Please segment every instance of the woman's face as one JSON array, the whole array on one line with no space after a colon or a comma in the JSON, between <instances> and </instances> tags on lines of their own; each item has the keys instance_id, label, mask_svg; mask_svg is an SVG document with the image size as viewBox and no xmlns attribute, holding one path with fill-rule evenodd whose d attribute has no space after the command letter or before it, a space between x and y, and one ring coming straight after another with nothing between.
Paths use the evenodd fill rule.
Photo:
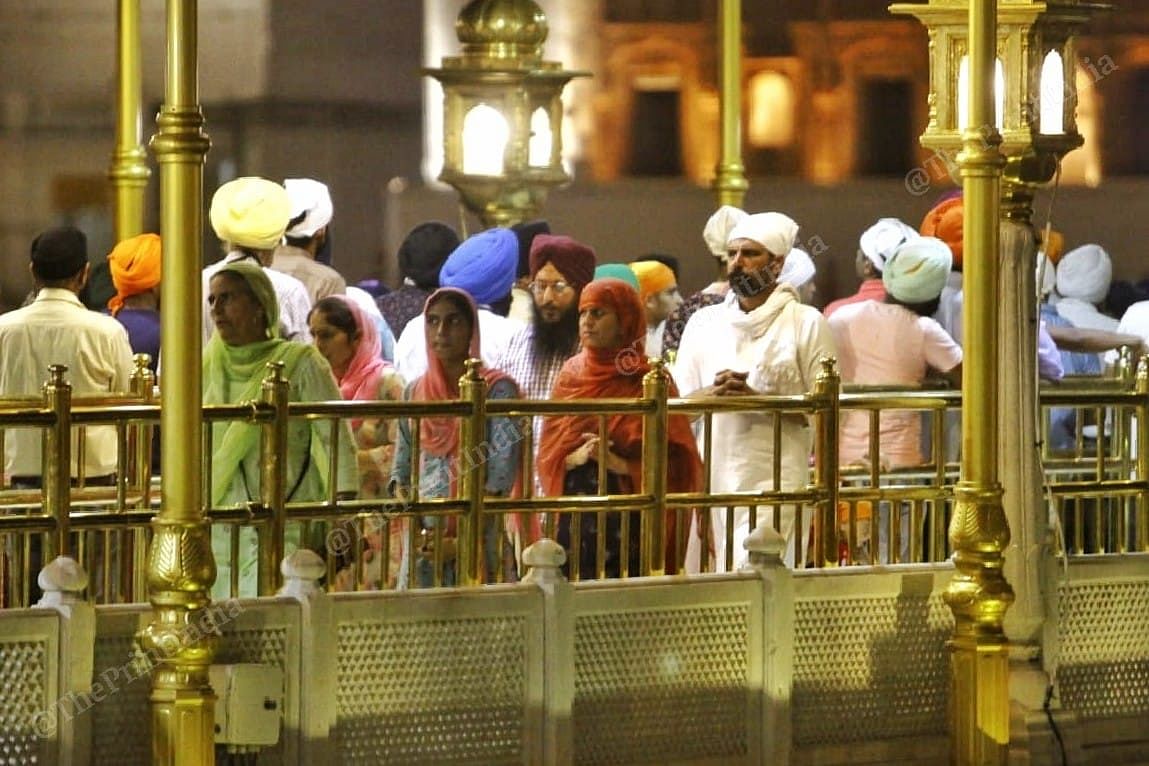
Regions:
<instances>
[{"instance_id":1,"label":"woman's face","mask_svg":"<svg viewBox=\"0 0 1149 766\"><path fill-rule=\"evenodd\" d=\"M321 310L312 311L308 321L309 327L315 346L328 362L337 377L341 377L345 372L359 345L359 337L350 337L346 331L329 323L328 318Z\"/></svg>"},{"instance_id":2,"label":"woman's face","mask_svg":"<svg viewBox=\"0 0 1149 766\"><path fill-rule=\"evenodd\" d=\"M581 310L579 316L579 333L581 342L584 347L599 349L609 349L618 348L623 345L622 329L617 312L609 308L597 306L590 306Z\"/></svg>"},{"instance_id":3,"label":"woman's face","mask_svg":"<svg viewBox=\"0 0 1149 766\"><path fill-rule=\"evenodd\" d=\"M439 298L425 312L426 332L431 351L444 366L458 365L469 357L470 342L473 329L471 317L453 300L446 298Z\"/></svg>"},{"instance_id":4,"label":"woman's face","mask_svg":"<svg viewBox=\"0 0 1149 766\"><path fill-rule=\"evenodd\" d=\"M263 308L248 284L240 275L230 272L220 272L210 279L208 299L211 317L222 340L228 345L239 346L268 339L268 322Z\"/></svg>"}]
</instances>

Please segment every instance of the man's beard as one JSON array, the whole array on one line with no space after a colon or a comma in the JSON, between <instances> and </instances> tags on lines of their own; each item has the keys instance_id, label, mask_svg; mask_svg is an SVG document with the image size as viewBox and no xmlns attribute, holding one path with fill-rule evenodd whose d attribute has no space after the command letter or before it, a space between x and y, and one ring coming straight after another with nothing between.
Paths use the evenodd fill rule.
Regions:
<instances>
[{"instance_id":1,"label":"man's beard","mask_svg":"<svg viewBox=\"0 0 1149 766\"><path fill-rule=\"evenodd\" d=\"M570 357L577 351L579 338L578 325L579 317L577 303L573 303L563 313L556 322L546 322L536 307L533 319L534 328L533 339L533 349L538 358L561 357Z\"/></svg>"}]
</instances>

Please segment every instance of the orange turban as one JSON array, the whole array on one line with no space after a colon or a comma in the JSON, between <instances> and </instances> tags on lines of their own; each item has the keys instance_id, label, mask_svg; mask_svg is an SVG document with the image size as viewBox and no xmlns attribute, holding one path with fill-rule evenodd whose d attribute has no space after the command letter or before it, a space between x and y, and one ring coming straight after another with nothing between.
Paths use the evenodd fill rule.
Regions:
<instances>
[{"instance_id":1,"label":"orange turban","mask_svg":"<svg viewBox=\"0 0 1149 766\"><path fill-rule=\"evenodd\" d=\"M1056 265L1064 253L1064 239L1062 234L1055 230L1050 230L1043 248L1044 255L1049 258L1050 262Z\"/></svg>"},{"instance_id":2,"label":"orange turban","mask_svg":"<svg viewBox=\"0 0 1149 766\"><path fill-rule=\"evenodd\" d=\"M161 275L161 240L158 235L147 233L130 238L119 243L108 256L109 269L117 294L108 301L108 308L114 316L123 306L125 298L149 290L160 283Z\"/></svg>"},{"instance_id":3,"label":"orange turban","mask_svg":"<svg viewBox=\"0 0 1149 766\"><path fill-rule=\"evenodd\" d=\"M677 284L672 269L658 261L638 261L628 264L638 279L640 296L643 300Z\"/></svg>"},{"instance_id":4,"label":"orange turban","mask_svg":"<svg viewBox=\"0 0 1149 766\"><path fill-rule=\"evenodd\" d=\"M941 202L926 214L920 226L920 233L924 236L933 236L943 241L950 247L953 257L953 270L961 270L963 255L963 201L961 197L955 197Z\"/></svg>"}]
</instances>

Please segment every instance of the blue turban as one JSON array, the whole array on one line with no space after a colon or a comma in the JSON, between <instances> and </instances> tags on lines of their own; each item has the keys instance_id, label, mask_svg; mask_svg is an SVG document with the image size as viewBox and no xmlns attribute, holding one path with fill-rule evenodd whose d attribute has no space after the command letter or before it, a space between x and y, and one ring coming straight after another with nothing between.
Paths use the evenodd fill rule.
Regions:
<instances>
[{"instance_id":1,"label":"blue turban","mask_svg":"<svg viewBox=\"0 0 1149 766\"><path fill-rule=\"evenodd\" d=\"M480 305L489 305L503 298L509 294L515 281L518 263L519 244L515 233L505 228L492 228L470 237L461 243L451 254L443 265L439 277L439 286L457 288L465 291Z\"/></svg>"}]
</instances>

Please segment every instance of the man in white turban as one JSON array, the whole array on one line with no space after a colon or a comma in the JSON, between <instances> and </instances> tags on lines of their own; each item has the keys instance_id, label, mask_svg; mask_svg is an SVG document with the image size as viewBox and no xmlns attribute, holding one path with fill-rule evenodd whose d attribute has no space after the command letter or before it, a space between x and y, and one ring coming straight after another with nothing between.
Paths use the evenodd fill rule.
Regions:
<instances>
[{"instance_id":1,"label":"man in white turban","mask_svg":"<svg viewBox=\"0 0 1149 766\"><path fill-rule=\"evenodd\" d=\"M1058 313L1076 328L1116 331L1119 321L1103 314L1096 307L1104 301L1109 289L1112 273L1111 259L1103 248L1095 244L1087 244L1070 251L1061 258L1057 265L1056 276L1057 291L1061 297L1056 306Z\"/></svg>"},{"instance_id":2,"label":"man in white turban","mask_svg":"<svg viewBox=\"0 0 1149 766\"><path fill-rule=\"evenodd\" d=\"M280 312L280 334L282 338L308 343L312 341L306 320L312 303L302 282L291 276L269 268L275 251L281 242L291 217L291 201L284 187L272 181L257 177L242 177L223 184L213 195L209 215L214 231L227 249L226 257L203 269L203 328L205 345L214 330L208 301L210 277L226 264L249 258L263 266L276 291Z\"/></svg>"},{"instance_id":3,"label":"man in white turban","mask_svg":"<svg viewBox=\"0 0 1149 766\"><path fill-rule=\"evenodd\" d=\"M883 280L887 293L886 302L865 301L841 307L828 319L839 351L840 369L844 384L885 385L912 388L920 386L930 370L943 374L960 385L962 350L932 316L951 269L952 255L947 244L933 237L917 237L902 244L884 265ZM845 408L841 415L840 460L842 465L879 463L885 468L912 466L925 462L922 452L922 418L920 412L909 410L882 411L879 426L879 455L870 455L870 412ZM894 563L887 558L886 521L879 523L879 560L883 563ZM908 541L908 517L901 518L903 543ZM905 561L909 546L903 545L900 561ZM880 517L890 512L885 503L879 509ZM861 531L868 537L866 524ZM856 553L868 558L865 551Z\"/></svg>"},{"instance_id":4,"label":"man in white turban","mask_svg":"<svg viewBox=\"0 0 1149 766\"><path fill-rule=\"evenodd\" d=\"M861 281L858 291L854 294L831 302L824 309L825 316L829 317L836 311L844 306L868 300L884 301L886 296L885 288L882 279L882 273L886 262L903 243L919 236L916 230L896 218L881 218L861 234L855 265L857 274Z\"/></svg>"},{"instance_id":5,"label":"man in white turban","mask_svg":"<svg viewBox=\"0 0 1149 766\"><path fill-rule=\"evenodd\" d=\"M780 212L747 216L729 231L726 244L730 290L721 303L697 310L685 328L672 373L683 396L743 396L768 393L780 395L801 394L811 391L823 358L837 355L828 323L816 309L801 304L795 288L779 280L786 257L793 249L799 225ZM758 411L715 415L712 428L711 485L714 492L793 490L805 487L809 477L809 458L812 442L807 418L797 414L781 416L782 448L780 475L774 475L774 415ZM750 531L748 507L712 511L714 565L719 572L741 567L747 556L742 544ZM788 538L787 562L794 565L794 550L805 551L804 541L796 541L793 509L783 509L780 532ZM687 545L687 571L699 571L703 544L695 528ZM727 529L732 527L733 547L727 548Z\"/></svg>"},{"instance_id":6,"label":"man in white turban","mask_svg":"<svg viewBox=\"0 0 1149 766\"><path fill-rule=\"evenodd\" d=\"M678 349L682 334L690 318L701 308L721 303L729 289L726 270L726 243L728 234L733 227L749 216L742 209L723 204L707 221L703 230L703 239L717 269L715 280L711 284L687 298L666 319L661 342L663 356L672 360Z\"/></svg>"},{"instance_id":7,"label":"man in white turban","mask_svg":"<svg viewBox=\"0 0 1149 766\"><path fill-rule=\"evenodd\" d=\"M779 280L795 288L802 303L811 305L816 289L814 278L816 274L816 267L812 259L805 250L795 247L787 254Z\"/></svg>"},{"instance_id":8,"label":"man in white turban","mask_svg":"<svg viewBox=\"0 0 1149 766\"><path fill-rule=\"evenodd\" d=\"M276 247L270 268L294 277L303 283L313 304L328 296L345 294L347 285L343 276L332 267L317 260L317 255L327 242L329 226L333 216L333 205L327 185L312 179L285 179L284 185L291 203L290 219L285 234L286 243Z\"/></svg>"}]
</instances>

